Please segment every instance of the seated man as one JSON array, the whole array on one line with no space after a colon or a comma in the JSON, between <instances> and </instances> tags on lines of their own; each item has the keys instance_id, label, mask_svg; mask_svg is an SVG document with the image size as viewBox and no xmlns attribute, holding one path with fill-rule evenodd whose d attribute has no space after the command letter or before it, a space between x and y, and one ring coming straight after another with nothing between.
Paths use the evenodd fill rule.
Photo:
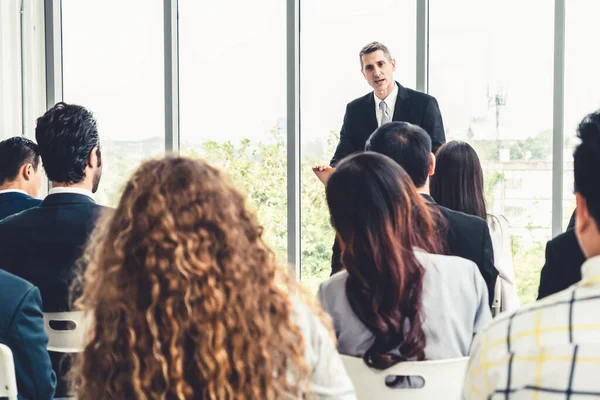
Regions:
<instances>
[{"instance_id":1,"label":"seated man","mask_svg":"<svg viewBox=\"0 0 600 400\"><path fill-rule=\"evenodd\" d=\"M503 314L475 339L471 351L471 357L464 387L464 399L517 398L557 399L562 398L600 398L600 321L600 228L600 180L598 176L600 169L600 110L584 118L579 126L578 135L581 141L574 154L574 175L577 207L576 212L575 234L586 259L582 266L582 281L565 290L511 313Z\"/></svg>"},{"instance_id":2,"label":"seated man","mask_svg":"<svg viewBox=\"0 0 600 400\"><path fill-rule=\"evenodd\" d=\"M16 373L18 394L20 399L36 399L45 400L52 399L55 391L56 377L52 369L49 356L46 350L48 338L44 329L44 323L41 309L42 303L39 290L28 282L4 271L0 270L0 333L0 343L7 345L12 350Z\"/></svg>"},{"instance_id":3,"label":"seated man","mask_svg":"<svg viewBox=\"0 0 600 400\"><path fill-rule=\"evenodd\" d=\"M377 129L368 140L365 149L388 156L402 166L414 183L418 191L431 205L439 210L446 220L441 222L447 226L446 243L447 254L466 258L476 263L488 289L490 307L494 297L494 288L498 273L494 265L493 249L488 226L485 220L478 217L462 213L437 205L429 194L429 177L433 174L435 167L435 157L431 151L432 142L428 134L420 127L404 122L391 122ZM341 268L340 262L339 245L335 241L332 262L333 273Z\"/></svg>"},{"instance_id":4,"label":"seated man","mask_svg":"<svg viewBox=\"0 0 600 400\"><path fill-rule=\"evenodd\" d=\"M91 232L104 208L96 204L92 196L98 187L102 171L100 145L96 122L91 112L80 106L58 103L37 120L36 137L45 171L53 187L40 205L0 221L0 268L12 273L32 283L40 289L44 312L68 311L69 307L69 288L75 273L76 262L81 255ZM58 397L63 395L61 378L63 374L58 371L59 357L52 354L52 362L59 379Z\"/></svg>"},{"instance_id":5,"label":"seated man","mask_svg":"<svg viewBox=\"0 0 600 400\"><path fill-rule=\"evenodd\" d=\"M42 182L40 163L40 157L38 147L33 141L20 136L16 136L0 142L0 221L8 216L39 205L42 201L37 198Z\"/></svg>"}]
</instances>

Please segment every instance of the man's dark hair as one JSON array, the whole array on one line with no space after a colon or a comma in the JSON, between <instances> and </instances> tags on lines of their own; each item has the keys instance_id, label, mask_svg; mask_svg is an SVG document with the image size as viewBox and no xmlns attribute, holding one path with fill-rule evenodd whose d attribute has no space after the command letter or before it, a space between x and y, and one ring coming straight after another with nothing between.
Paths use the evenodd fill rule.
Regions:
<instances>
[{"instance_id":1,"label":"man's dark hair","mask_svg":"<svg viewBox=\"0 0 600 400\"><path fill-rule=\"evenodd\" d=\"M37 119L37 125L35 130L36 138L46 173L50 181L65 183L80 183L85 177L85 171L89 155L94 148L98 148L97 153L99 166L101 162L100 145L96 121L92 113L88 110L81 106L67 104L63 102L59 102L41 117Z\"/></svg>"},{"instance_id":2,"label":"man's dark hair","mask_svg":"<svg viewBox=\"0 0 600 400\"><path fill-rule=\"evenodd\" d=\"M432 147L432 141L428 134L421 127L405 122L390 122L379 127L370 137L366 143L365 150L379 153L388 156L400 165L408 174L417 188L422 187L425 183L429 174L430 160L430 155Z\"/></svg>"},{"instance_id":3,"label":"man's dark hair","mask_svg":"<svg viewBox=\"0 0 600 400\"><path fill-rule=\"evenodd\" d=\"M581 143L576 147L574 154L574 174L575 192L579 193L585 198L589 212L600 229L600 180L599 176L600 168L600 110L599 110L585 117L579 125L577 136L581 139Z\"/></svg>"},{"instance_id":4,"label":"man's dark hair","mask_svg":"<svg viewBox=\"0 0 600 400\"><path fill-rule=\"evenodd\" d=\"M36 172L40 163L40 155L38 145L32 141L20 136L16 136L0 142L0 185L15 180L21 168L24 164L31 163Z\"/></svg>"}]
</instances>

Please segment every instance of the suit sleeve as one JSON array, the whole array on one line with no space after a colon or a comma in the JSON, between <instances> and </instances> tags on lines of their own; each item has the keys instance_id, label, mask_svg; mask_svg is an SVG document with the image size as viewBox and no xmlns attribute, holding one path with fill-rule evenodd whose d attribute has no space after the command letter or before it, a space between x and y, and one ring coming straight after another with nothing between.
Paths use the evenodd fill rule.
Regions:
<instances>
[{"instance_id":1,"label":"suit sleeve","mask_svg":"<svg viewBox=\"0 0 600 400\"><path fill-rule=\"evenodd\" d=\"M421 126L430 136L432 140L432 151L435 153L439 147L444 144L446 140L442 117L437 100L433 97L429 99L424 111L422 119Z\"/></svg>"},{"instance_id":2,"label":"suit sleeve","mask_svg":"<svg viewBox=\"0 0 600 400\"><path fill-rule=\"evenodd\" d=\"M560 270L561 266L557 264L558 256L553 246L551 241L549 241L546 246L545 257L545 263L541 271L540 278L540 282L538 290L538 300L558 292L564 289L564 282L561 286L557 284L561 281Z\"/></svg>"},{"instance_id":3,"label":"suit sleeve","mask_svg":"<svg viewBox=\"0 0 600 400\"><path fill-rule=\"evenodd\" d=\"M498 272L494 265L494 256L493 247L489 230L487 224L483 221L483 231L482 240L483 254L481 273L488 289L488 298L490 307L492 306L494 295L495 284L498 276Z\"/></svg>"},{"instance_id":4,"label":"suit sleeve","mask_svg":"<svg viewBox=\"0 0 600 400\"><path fill-rule=\"evenodd\" d=\"M47 350L48 338L44 328L41 297L38 289L34 287L27 292L15 314L14 321L9 332L9 338L16 364L20 365L23 376L19 376L19 392L36 399L52 399L55 391L56 379Z\"/></svg>"},{"instance_id":5,"label":"suit sleeve","mask_svg":"<svg viewBox=\"0 0 600 400\"><path fill-rule=\"evenodd\" d=\"M330 162L330 166L335 167L338 162L345 157L350 154L356 151L365 150L363 149L357 149L354 145L351 140L351 124L349 114L349 107L347 105L342 127L340 131L340 140L337 146L334 154Z\"/></svg>"}]
</instances>

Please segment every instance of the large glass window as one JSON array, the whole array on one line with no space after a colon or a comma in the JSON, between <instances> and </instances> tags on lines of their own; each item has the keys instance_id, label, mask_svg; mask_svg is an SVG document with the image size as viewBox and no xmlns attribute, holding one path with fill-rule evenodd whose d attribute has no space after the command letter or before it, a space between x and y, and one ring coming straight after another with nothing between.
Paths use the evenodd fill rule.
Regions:
<instances>
[{"instance_id":1,"label":"large glass window","mask_svg":"<svg viewBox=\"0 0 600 400\"><path fill-rule=\"evenodd\" d=\"M576 130L583 117L592 112L600 109L600 62L600 54L596 51L598 34L600 34L600 28L597 24L597 17L600 12L600 2L593 0L569 0L566 4L565 75L564 158L564 185L563 218L565 227L575 207L573 176L573 149L579 142L576 138Z\"/></svg>"},{"instance_id":2,"label":"large glass window","mask_svg":"<svg viewBox=\"0 0 600 400\"><path fill-rule=\"evenodd\" d=\"M21 117L22 113L21 68L21 39L19 5L16 1L0 1L0 117L0 140L15 136L22 134L22 130Z\"/></svg>"},{"instance_id":3,"label":"large glass window","mask_svg":"<svg viewBox=\"0 0 600 400\"><path fill-rule=\"evenodd\" d=\"M275 249L281 263L287 260L286 74L286 2L278 0L260 0L251 2L242 0L203 2L192 0L179 0L181 154L202 157L228 172L234 182L247 193L250 201L257 209L260 221L265 228L266 241Z\"/></svg>"},{"instance_id":4,"label":"large glass window","mask_svg":"<svg viewBox=\"0 0 600 400\"><path fill-rule=\"evenodd\" d=\"M467 141L476 149L483 164L489 213L505 216L509 221L513 255L519 295L523 303L532 302L537 296L540 270L544 262L544 247L551 234L553 56L553 38L554 4L545 0L520 1L464 0L450 1L430 0L430 93L438 99L445 124L447 139Z\"/></svg>"},{"instance_id":5,"label":"large glass window","mask_svg":"<svg viewBox=\"0 0 600 400\"><path fill-rule=\"evenodd\" d=\"M164 75L163 2L155 0L102 0L62 0L63 73L64 100L68 103L80 104L91 110L97 118L103 154L103 175L96 198L99 203L114 206L120 197L123 184L144 158L162 155L164 151Z\"/></svg>"},{"instance_id":6,"label":"large glass window","mask_svg":"<svg viewBox=\"0 0 600 400\"><path fill-rule=\"evenodd\" d=\"M362 47L372 41L382 42L388 47L397 64L394 76L403 86L414 89L416 80L416 2L412 0L383 0L372 6L357 0L336 0L332 1L304 0L300 3L301 36L300 40L301 124L302 232L302 282L313 291L331 274L331 249L334 239L334 233L330 225L323 186L312 173L311 166L317 164L328 164L334 152L347 103L367 93L372 90L362 75L359 54Z\"/></svg>"}]
</instances>

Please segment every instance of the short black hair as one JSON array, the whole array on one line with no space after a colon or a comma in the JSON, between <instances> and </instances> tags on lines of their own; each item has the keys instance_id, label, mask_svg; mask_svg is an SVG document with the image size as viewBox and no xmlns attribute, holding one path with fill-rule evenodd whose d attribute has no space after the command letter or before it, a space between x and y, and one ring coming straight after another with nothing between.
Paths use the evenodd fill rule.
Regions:
<instances>
[{"instance_id":1,"label":"short black hair","mask_svg":"<svg viewBox=\"0 0 600 400\"><path fill-rule=\"evenodd\" d=\"M59 102L45 113L42 117L38 118L35 132L45 170L50 181L65 183L80 183L85 177L85 170L89 155L93 149L97 148L98 163L101 163L100 145L96 120L91 112L82 106L67 104L63 102Z\"/></svg>"},{"instance_id":2,"label":"short black hair","mask_svg":"<svg viewBox=\"0 0 600 400\"><path fill-rule=\"evenodd\" d=\"M38 145L32 141L20 136L16 136L0 142L0 185L15 180L21 168L24 164L30 163L36 172L40 163L40 155Z\"/></svg>"},{"instance_id":3,"label":"short black hair","mask_svg":"<svg viewBox=\"0 0 600 400\"><path fill-rule=\"evenodd\" d=\"M577 135L582 141L576 148L574 154L574 174L575 192L579 193L585 198L589 212L600 229L600 180L599 176L600 168L600 110L586 116L579 125Z\"/></svg>"},{"instance_id":4,"label":"short black hair","mask_svg":"<svg viewBox=\"0 0 600 400\"><path fill-rule=\"evenodd\" d=\"M408 174L417 188L422 187L425 183L429 174L429 169L431 160L430 155L432 147L432 142L430 137L425 130L418 126L405 122L391 122L383 125L374 131L366 143L365 150L379 153L388 156L400 165Z\"/></svg>"}]
</instances>

